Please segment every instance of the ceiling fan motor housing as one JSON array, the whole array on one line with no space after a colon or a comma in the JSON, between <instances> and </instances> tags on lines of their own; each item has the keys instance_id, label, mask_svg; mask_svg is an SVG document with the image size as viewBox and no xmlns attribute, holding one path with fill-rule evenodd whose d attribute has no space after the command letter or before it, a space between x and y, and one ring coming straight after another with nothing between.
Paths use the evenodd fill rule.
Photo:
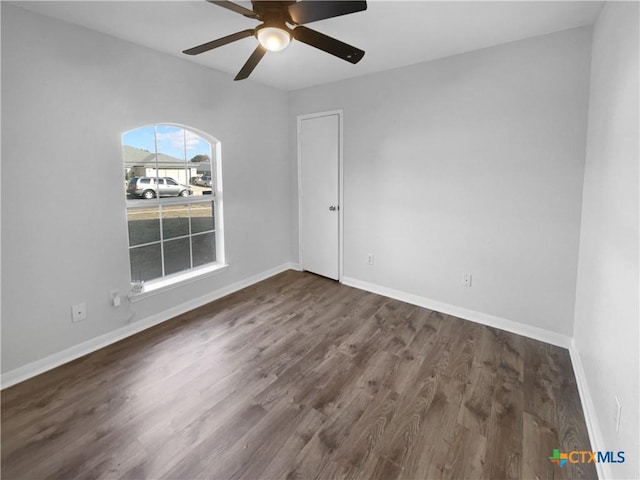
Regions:
<instances>
[{"instance_id":1,"label":"ceiling fan motor housing","mask_svg":"<svg viewBox=\"0 0 640 480\"><path fill-rule=\"evenodd\" d=\"M260 20L266 24L270 24L274 23L282 25L286 23L294 24L289 13L289 6L296 3L295 1L261 1L252 0L253 9ZM269 25L273 27L277 25Z\"/></svg>"}]
</instances>

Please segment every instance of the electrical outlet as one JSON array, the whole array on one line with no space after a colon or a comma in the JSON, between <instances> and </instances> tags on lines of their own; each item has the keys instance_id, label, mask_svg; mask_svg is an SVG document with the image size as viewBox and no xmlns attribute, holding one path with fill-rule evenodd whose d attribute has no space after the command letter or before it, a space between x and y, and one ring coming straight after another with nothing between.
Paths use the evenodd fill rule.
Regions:
<instances>
[{"instance_id":1,"label":"electrical outlet","mask_svg":"<svg viewBox=\"0 0 640 480\"><path fill-rule=\"evenodd\" d=\"M374 263L374 255L372 253L368 253L367 258L367 262L369 265L373 265Z\"/></svg>"},{"instance_id":2,"label":"electrical outlet","mask_svg":"<svg viewBox=\"0 0 640 480\"><path fill-rule=\"evenodd\" d=\"M79 322L87 319L87 309L86 304L84 301L83 303L77 304L72 306L72 322Z\"/></svg>"},{"instance_id":3,"label":"electrical outlet","mask_svg":"<svg viewBox=\"0 0 640 480\"><path fill-rule=\"evenodd\" d=\"M616 404L616 413L615 417L616 427L616 432L619 432L621 424L621 420L622 406L619 398L616 394L614 397Z\"/></svg>"},{"instance_id":4,"label":"electrical outlet","mask_svg":"<svg viewBox=\"0 0 640 480\"><path fill-rule=\"evenodd\" d=\"M465 287L471 287L472 285L472 274L470 273L463 273L462 285Z\"/></svg>"}]
</instances>

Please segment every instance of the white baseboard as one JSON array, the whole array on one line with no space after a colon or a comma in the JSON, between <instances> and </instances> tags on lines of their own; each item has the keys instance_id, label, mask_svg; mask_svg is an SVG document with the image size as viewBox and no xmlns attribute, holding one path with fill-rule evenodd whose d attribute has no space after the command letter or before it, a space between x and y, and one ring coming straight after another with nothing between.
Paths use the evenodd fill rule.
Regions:
<instances>
[{"instance_id":1,"label":"white baseboard","mask_svg":"<svg viewBox=\"0 0 640 480\"><path fill-rule=\"evenodd\" d=\"M343 284L399 300L408 303L433 310L467 320L521 335L565 348L570 348L572 338L565 335L495 316L444 303L420 296L363 281L349 277L343 277Z\"/></svg>"},{"instance_id":2,"label":"white baseboard","mask_svg":"<svg viewBox=\"0 0 640 480\"><path fill-rule=\"evenodd\" d=\"M591 444L591 449L594 451L599 450L606 451L592 397L589 390L583 365L579 351L573 339L572 338L569 350L580 399ZM609 463L599 462L595 464L598 476L601 479L613 478Z\"/></svg>"},{"instance_id":3,"label":"white baseboard","mask_svg":"<svg viewBox=\"0 0 640 480\"><path fill-rule=\"evenodd\" d=\"M0 382L2 389L9 387L114 343L163 322L201 306L290 269L299 270L299 265L289 262L260 273L174 307L136 322L127 325L79 344L36 361L2 374Z\"/></svg>"},{"instance_id":4,"label":"white baseboard","mask_svg":"<svg viewBox=\"0 0 640 480\"><path fill-rule=\"evenodd\" d=\"M344 277L342 283L346 285L454 316L485 325L493 327L569 349L592 449L597 450L603 446L602 437L579 352L572 338L564 335L490 315L455 306L419 296L348 277ZM290 269L300 271L302 266L293 262L288 262L240 281L147 318L128 325L3 374L0 381L2 389L9 387L107 346L165 321ZM611 478L611 472L607 463L598 463L596 466L599 479Z\"/></svg>"},{"instance_id":5,"label":"white baseboard","mask_svg":"<svg viewBox=\"0 0 640 480\"><path fill-rule=\"evenodd\" d=\"M557 333L494 316L466 309L419 296L396 290L348 277L344 277L343 284L399 300L408 303L507 331L568 349L571 359L587 427L592 451L605 450L595 409L586 380L586 376L579 352L573 338ZM609 463L596 463L598 478L602 479L613 478Z\"/></svg>"}]
</instances>

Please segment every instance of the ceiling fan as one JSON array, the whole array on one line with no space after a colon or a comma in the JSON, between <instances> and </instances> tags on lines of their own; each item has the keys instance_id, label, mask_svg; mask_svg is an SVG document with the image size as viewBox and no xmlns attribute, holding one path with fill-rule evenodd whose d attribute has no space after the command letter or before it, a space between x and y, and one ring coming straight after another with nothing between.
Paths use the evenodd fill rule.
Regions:
<instances>
[{"instance_id":1,"label":"ceiling fan","mask_svg":"<svg viewBox=\"0 0 640 480\"><path fill-rule=\"evenodd\" d=\"M233 80L241 80L247 78L255 68L267 51L277 52L287 47L292 39L300 41L354 64L358 63L364 55L364 51L304 26L304 24L366 10L367 6L366 1L307 0L295 1L274 1L252 0L252 10L230 1L222 1L206 0L212 3L261 22L256 28L244 30L183 51L184 54L197 55L247 37L255 36L260 43Z\"/></svg>"}]
</instances>

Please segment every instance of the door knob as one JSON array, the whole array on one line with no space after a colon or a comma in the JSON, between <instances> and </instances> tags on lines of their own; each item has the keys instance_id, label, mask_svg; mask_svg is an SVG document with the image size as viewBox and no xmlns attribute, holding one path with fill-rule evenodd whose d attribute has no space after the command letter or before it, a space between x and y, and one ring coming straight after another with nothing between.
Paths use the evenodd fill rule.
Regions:
<instances>
[{"instance_id":1,"label":"door knob","mask_svg":"<svg viewBox=\"0 0 640 480\"><path fill-rule=\"evenodd\" d=\"M333 205L329 207L330 212L331 211L335 211L338 210L339 207L333 206Z\"/></svg>"}]
</instances>

